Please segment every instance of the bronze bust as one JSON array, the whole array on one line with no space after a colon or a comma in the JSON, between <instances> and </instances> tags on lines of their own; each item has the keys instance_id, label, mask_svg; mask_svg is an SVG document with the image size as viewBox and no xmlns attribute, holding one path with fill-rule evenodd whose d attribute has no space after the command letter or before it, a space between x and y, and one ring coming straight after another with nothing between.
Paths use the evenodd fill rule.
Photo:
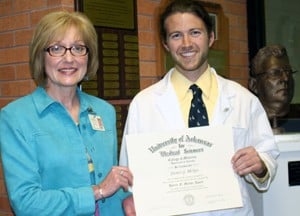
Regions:
<instances>
[{"instance_id":1,"label":"bronze bust","mask_svg":"<svg viewBox=\"0 0 300 216\"><path fill-rule=\"evenodd\" d=\"M294 94L294 84L293 73L295 73L292 68L289 62L289 58L286 50L284 46L278 45L272 45L261 48L253 59L251 63L251 75L249 81L249 89L257 95L265 109L271 124L274 133L276 134L280 133L284 131L283 129L278 127L277 118L284 116L289 112L290 104Z\"/></svg>"}]
</instances>

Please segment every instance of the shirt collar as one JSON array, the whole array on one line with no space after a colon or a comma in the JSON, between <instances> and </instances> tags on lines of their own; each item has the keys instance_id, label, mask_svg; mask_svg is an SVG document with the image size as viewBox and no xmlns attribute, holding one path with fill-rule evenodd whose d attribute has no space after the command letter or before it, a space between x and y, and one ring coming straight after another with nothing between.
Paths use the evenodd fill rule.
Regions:
<instances>
[{"instance_id":1,"label":"shirt collar","mask_svg":"<svg viewBox=\"0 0 300 216\"><path fill-rule=\"evenodd\" d=\"M33 93L32 95L34 103L39 113L41 113L45 111L55 104L60 104L60 103L56 101L47 94L46 90L42 87L38 86L36 89ZM84 99L83 94L84 94L78 87L77 90L76 89L79 98L80 104L80 112L91 109L91 105L85 100Z\"/></svg>"},{"instance_id":2,"label":"shirt collar","mask_svg":"<svg viewBox=\"0 0 300 216\"><path fill-rule=\"evenodd\" d=\"M175 86L175 90L177 93L179 98L183 98L189 90L189 88L193 83L184 76L175 68L174 67L174 71L172 74L171 80L174 86ZM210 72L210 68L209 64L207 68L204 72L198 79L195 83L197 85L201 88L204 97L205 97L209 99L210 93L211 95L212 77L212 73ZM186 91L177 91L176 87L179 87L180 85L180 89L186 89Z\"/></svg>"}]
</instances>

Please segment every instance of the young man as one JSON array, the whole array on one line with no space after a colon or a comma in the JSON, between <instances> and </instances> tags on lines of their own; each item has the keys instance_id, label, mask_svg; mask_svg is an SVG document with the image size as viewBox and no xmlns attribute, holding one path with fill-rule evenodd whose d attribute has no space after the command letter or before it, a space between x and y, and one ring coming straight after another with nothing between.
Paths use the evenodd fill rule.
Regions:
<instances>
[{"instance_id":1,"label":"young man","mask_svg":"<svg viewBox=\"0 0 300 216\"><path fill-rule=\"evenodd\" d=\"M193 95L190 86L194 83L202 89L202 96L207 112L209 125L217 125L230 124L233 130L235 154L231 159L233 169L239 176L238 180L244 206L240 208L199 213L193 215L217 215L254 216L253 210L246 186L250 181L259 190L267 190L276 172L277 164L275 160L279 153L274 142L274 138L265 112L259 100L245 88L235 82L222 78L208 63L208 52L214 41L213 27L209 15L198 0L173 0L166 8L160 17L161 36L164 47L171 55L174 61L174 68L167 73L162 80L139 93L133 100L129 109L120 156L120 165L128 165L125 135L130 134L157 132L168 132L187 128L189 124L189 111ZM220 185L223 180L220 176ZM125 201L130 203L130 198Z\"/></svg>"}]
</instances>

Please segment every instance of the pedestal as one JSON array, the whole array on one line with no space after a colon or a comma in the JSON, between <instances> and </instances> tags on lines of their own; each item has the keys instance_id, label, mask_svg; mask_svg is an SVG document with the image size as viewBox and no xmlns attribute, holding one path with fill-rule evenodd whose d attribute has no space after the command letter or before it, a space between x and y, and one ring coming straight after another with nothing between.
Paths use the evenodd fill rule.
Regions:
<instances>
[{"instance_id":1,"label":"pedestal","mask_svg":"<svg viewBox=\"0 0 300 216\"><path fill-rule=\"evenodd\" d=\"M278 159L278 169L275 178L267 192L258 192L252 187L254 186L249 186L249 190L256 216L300 216L300 147L300 133L295 134L287 134L275 135L275 139L277 144L280 151L280 155Z\"/></svg>"}]
</instances>

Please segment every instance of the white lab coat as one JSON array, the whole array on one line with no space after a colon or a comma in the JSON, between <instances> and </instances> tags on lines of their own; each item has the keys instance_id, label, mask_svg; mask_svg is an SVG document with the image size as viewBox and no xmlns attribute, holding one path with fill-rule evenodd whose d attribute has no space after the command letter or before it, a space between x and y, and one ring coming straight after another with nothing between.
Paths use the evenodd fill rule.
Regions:
<instances>
[{"instance_id":1,"label":"white lab coat","mask_svg":"<svg viewBox=\"0 0 300 216\"><path fill-rule=\"evenodd\" d=\"M270 176L270 178L262 184L257 181L252 175L247 175L246 180L242 176L238 179L242 196L244 207L233 209L194 214L192 215L211 216L224 215L233 216L254 216L250 199L246 185L250 182L254 184L258 190L267 190L271 181L275 175L277 167L276 159L280 153L275 144L272 130L268 121L267 116L258 98L245 88L237 83L224 78L218 75L212 67L211 71L217 78L219 95L216 104L212 117L209 121L209 125L228 124L232 125L234 138L233 137L235 150L250 146L254 146L267 166ZM125 136L129 134L170 131L186 128L175 91L171 83L170 79L173 69L171 69L162 80L138 93L133 100L130 105L123 137L120 155L120 165L128 166ZM222 178L220 175L220 184L222 184Z\"/></svg>"}]
</instances>

